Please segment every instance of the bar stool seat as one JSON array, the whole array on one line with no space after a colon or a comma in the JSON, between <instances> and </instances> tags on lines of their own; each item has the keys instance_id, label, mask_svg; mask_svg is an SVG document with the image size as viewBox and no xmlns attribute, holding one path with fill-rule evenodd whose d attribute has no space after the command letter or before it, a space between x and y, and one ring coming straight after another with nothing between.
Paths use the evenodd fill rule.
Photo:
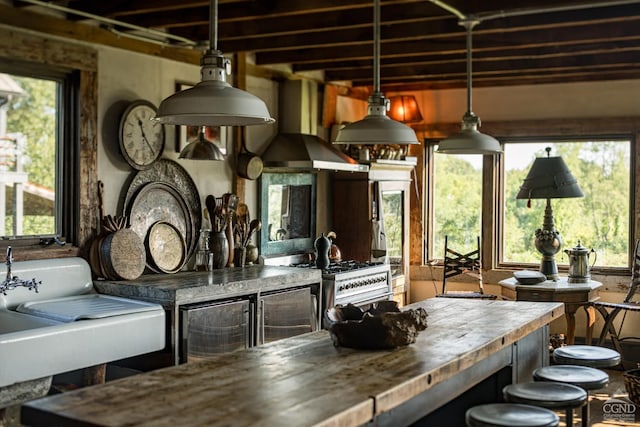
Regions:
<instances>
[{"instance_id":1,"label":"bar stool seat","mask_svg":"<svg viewBox=\"0 0 640 427\"><path fill-rule=\"evenodd\" d=\"M529 405L513 403L492 403L490 404L478 405L467 410L465 416L467 427L554 427L559 425L559 418L555 413L550 410L540 407Z\"/></svg>"},{"instance_id":2,"label":"bar stool seat","mask_svg":"<svg viewBox=\"0 0 640 427\"><path fill-rule=\"evenodd\" d=\"M604 368L613 367L619 364L621 359L620 353L614 350L608 348L588 345L568 345L570 346L559 347L554 350L553 354L554 362L559 364L587 366L593 368Z\"/></svg>"},{"instance_id":3,"label":"bar stool seat","mask_svg":"<svg viewBox=\"0 0 640 427\"><path fill-rule=\"evenodd\" d=\"M525 383L511 384L503 387L503 395L506 402L527 404L538 406L553 410L565 410L565 423L568 427L573 425L573 409L584 406L587 402L588 395L585 390L577 386L571 384L556 382L529 382Z\"/></svg>"},{"instance_id":4,"label":"bar stool seat","mask_svg":"<svg viewBox=\"0 0 640 427\"><path fill-rule=\"evenodd\" d=\"M536 369L533 373L533 377L534 381L543 381L565 383L574 385L583 389L587 392L605 387L609 381L609 377L607 373L599 369L584 366L574 365L551 365ZM589 427L589 404L583 405L582 414L582 426Z\"/></svg>"}]
</instances>

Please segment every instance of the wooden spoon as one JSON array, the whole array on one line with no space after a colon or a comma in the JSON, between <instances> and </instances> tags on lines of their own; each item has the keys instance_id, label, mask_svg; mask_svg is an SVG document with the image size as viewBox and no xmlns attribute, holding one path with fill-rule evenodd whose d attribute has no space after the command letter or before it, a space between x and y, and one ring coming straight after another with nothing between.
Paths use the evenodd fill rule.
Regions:
<instances>
[{"instance_id":1,"label":"wooden spoon","mask_svg":"<svg viewBox=\"0 0 640 427\"><path fill-rule=\"evenodd\" d=\"M248 231L246 239L245 239L243 247L245 247L248 245L249 241L254 233L256 231L261 229L261 221L257 219L253 219L255 220L251 220L249 227L249 231Z\"/></svg>"}]
</instances>

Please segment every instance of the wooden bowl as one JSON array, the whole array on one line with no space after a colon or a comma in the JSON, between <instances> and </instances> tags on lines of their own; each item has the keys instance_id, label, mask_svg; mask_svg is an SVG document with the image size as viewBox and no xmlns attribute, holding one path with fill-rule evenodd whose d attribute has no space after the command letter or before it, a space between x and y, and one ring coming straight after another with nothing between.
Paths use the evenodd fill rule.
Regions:
<instances>
[{"instance_id":1,"label":"wooden bowl","mask_svg":"<svg viewBox=\"0 0 640 427\"><path fill-rule=\"evenodd\" d=\"M418 332L427 328L427 313L423 308L411 309L401 311L395 301L381 301L365 312L355 305L350 304L343 306L339 305L327 310L326 317L328 328L335 346L359 349L388 349L408 345L415 342Z\"/></svg>"}]
</instances>

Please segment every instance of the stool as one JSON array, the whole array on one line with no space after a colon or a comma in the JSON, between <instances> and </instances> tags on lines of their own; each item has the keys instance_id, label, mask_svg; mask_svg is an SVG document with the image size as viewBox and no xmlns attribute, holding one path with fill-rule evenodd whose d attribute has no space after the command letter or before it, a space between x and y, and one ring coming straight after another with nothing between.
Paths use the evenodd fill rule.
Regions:
<instances>
[{"instance_id":1,"label":"stool","mask_svg":"<svg viewBox=\"0 0 640 427\"><path fill-rule=\"evenodd\" d=\"M609 348L585 345L568 345L570 346L559 347L554 350L553 354L554 362L559 364L570 365L576 365L585 366L593 368L604 368L613 367L619 364L621 359L620 353Z\"/></svg>"},{"instance_id":2,"label":"stool","mask_svg":"<svg viewBox=\"0 0 640 427\"><path fill-rule=\"evenodd\" d=\"M526 382L528 383L511 384L504 387L503 392L504 399L508 402L513 403L519 403L540 406L552 410L564 410L566 415L565 424L569 427L573 426L573 409L584 406L587 402L587 392L583 389L572 384L556 382Z\"/></svg>"},{"instance_id":3,"label":"stool","mask_svg":"<svg viewBox=\"0 0 640 427\"><path fill-rule=\"evenodd\" d=\"M559 425L559 417L553 412L547 409L530 405L511 403L493 403L475 406L466 411L465 418L467 427L554 427Z\"/></svg>"},{"instance_id":4,"label":"stool","mask_svg":"<svg viewBox=\"0 0 640 427\"><path fill-rule=\"evenodd\" d=\"M587 404L582 407L582 426L589 427L589 410L588 395L589 391L599 389L607 385L609 381L609 377L607 373L601 370L589 367L574 365L552 365L536 369L533 373L533 377L534 381L543 381L565 383L577 386L583 389L587 392Z\"/></svg>"}]
</instances>

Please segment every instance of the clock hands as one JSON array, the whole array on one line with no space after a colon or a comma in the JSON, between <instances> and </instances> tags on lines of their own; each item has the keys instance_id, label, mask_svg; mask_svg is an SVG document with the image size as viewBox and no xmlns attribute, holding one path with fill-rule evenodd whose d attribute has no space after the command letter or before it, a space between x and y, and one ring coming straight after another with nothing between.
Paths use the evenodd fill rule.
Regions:
<instances>
[{"instance_id":1,"label":"clock hands","mask_svg":"<svg viewBox=\"0 0 640 427\"><path fill-rule=\"evenodd\" d=\"M143 139L153 154L155 155L155 151L154 149L146 137L144 130L143 124L141 119L138 118L138 124L140 127Z\"/></svg>"}]
</instances>

